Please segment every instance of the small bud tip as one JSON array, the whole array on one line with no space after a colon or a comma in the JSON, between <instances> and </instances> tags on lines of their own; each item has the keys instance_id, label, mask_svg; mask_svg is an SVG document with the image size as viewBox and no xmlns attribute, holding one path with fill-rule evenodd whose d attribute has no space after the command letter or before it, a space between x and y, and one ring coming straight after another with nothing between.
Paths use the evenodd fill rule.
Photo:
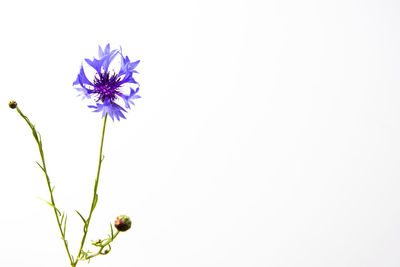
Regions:
<instances>
[{"instance_id":1,"label":"small bud tip","mask_svg":"<svg viewBox=\"0 0 400 267\"><path fill-rule=\"evenodd\" d=\"M17 106L17 102L13 100L8 103L10 104L8 104L11 109L15 109Z\"/></svg>"}]
</instances>

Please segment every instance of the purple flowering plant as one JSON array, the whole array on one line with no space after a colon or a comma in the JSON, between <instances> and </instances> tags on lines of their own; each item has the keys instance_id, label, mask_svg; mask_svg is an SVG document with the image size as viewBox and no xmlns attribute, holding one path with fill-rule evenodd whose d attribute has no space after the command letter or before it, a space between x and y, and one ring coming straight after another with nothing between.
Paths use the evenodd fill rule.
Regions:
<instances>
[{"instance_id":1,"label":"purple flowering plant","mask_svg":"<svg viewBox=\"0 0 400 267\"><path fill-rule=\"evenodd\" d=\"M96 178L94 184L93 196L89 214L85 217L76 210L76 212L83 222L83 232L78 254L74 257L70 251L66 237L67 214L61 211L56 205L54 198L54 186L52 186L47 170L44 155L41 136L34 126L30 121L22 112L15 101L9 101L9 107L17 110L20 115L27 123L31 129L34 138L38 146L41 159L41 163L36 162L44 173L49 191L50 200L45 202L51 206L54 212L58 226L68 257L71 266L74 267L81 261L89 261L94 257L108 254L111 249L111 244L120 233L130 229L132 223L129 217L125 215L118 216L114 223L115 231L111 223L110 226L111 231L107 238L103 239L96 239L91 243L97 251L84 250L84 247L93 212L96 206L98 199L97 191L101 167L104 157L102 153L107 119L109 115L114 120L126 119L124 113L134 105L134 100L140 98L138 94L139 88L138 82L134 79L133 75L138 73L135 69L140 61L135 61L131 62L128 56L124 56L121 49L111 50L110 45L108 44L103 48L99 46L98 58L85 59L87 69L82 63L76 79L73 83L73 86L84 99L88 99L94 103L88 106L93 112L102 112L103 123L97 172ZM86 73L90 72L91 67L94 74L91 78ZM112 65L118 67L116 72L114 68L110 70Z\"/></svg>"}]
</instances>

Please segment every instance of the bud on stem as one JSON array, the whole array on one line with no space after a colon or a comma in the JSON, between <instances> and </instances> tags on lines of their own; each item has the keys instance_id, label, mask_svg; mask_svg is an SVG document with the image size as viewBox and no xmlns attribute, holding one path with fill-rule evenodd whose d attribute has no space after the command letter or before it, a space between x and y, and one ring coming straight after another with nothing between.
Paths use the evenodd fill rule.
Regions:
<instances>
[{"instance_id":1,"label":"bud on stem","mask_svg":"<svg viewBox=\"0 0 400 267\"><path fill-rule=\"evenodd\" d=\"M15 109L17 106L17 102L13 100L8 103L10 104L8 104L11 109Z\"/></svg>"},{"instance_id":2,"label":"bud on stem","mask_svg":"<svg viewBox=\"0 0 400 267\"><path fill-rule=\"evenodd\" d=\"M117 230L123 232L129 230L131 227L132 222L131 221L129 217L125 215L121 215L116 218L114 225Z\"/></svg>"}]
</instances>

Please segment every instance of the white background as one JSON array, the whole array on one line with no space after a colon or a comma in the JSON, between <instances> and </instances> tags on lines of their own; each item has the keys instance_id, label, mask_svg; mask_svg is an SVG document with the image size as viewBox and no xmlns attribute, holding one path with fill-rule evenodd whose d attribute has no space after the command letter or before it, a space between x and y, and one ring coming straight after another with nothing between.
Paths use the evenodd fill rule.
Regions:
<instances>
[{"instance_id":1,"label":"white background","mask_svg":"<svg viewBox=\"0 0 400 267\"><path fill-rule=\"evenodd\" d=\"M230 266L313 267L400 266L400 260L400 33L399 1L237 1L3 1L0 5L0 91L1 114L0 245L1 266L68 266L68 260L50 207L35 197L49 198L45 180L35 161L40 159L28 126L6 103L14 98L42 134L50 178L55 186L56 205L69 214L67 236L74 256L80 240L82 224L74 209L87 216L96 172L102 121L99 114L91 112L72 87L82 61L96 55L98 45L110 44L115 48L121 47L132 60L141 59L136 78L141 84L141 98L123 121L107 124L104 150L105 158L100 179L99 202L91 224L88 240L107 236L110 222L119 214L129 214L133 220L133 229L119 235L109 255L95 258L89 266L176 267Z\"/></svg>"}]
</instances>

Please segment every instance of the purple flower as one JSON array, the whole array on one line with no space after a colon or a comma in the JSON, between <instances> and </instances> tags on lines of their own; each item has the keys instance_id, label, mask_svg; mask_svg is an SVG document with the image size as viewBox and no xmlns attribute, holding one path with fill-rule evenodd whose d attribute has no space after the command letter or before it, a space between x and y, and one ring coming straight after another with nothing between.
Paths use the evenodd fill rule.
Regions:
<instances>
[{"instance_id":1,"label":"purple flower","mask_svg":"<svg viewBox=\"0 0 400 267\"><path fill-rule=\"evenodd\" d=\"M94 58L93 60L85 59L86 63L95 70L94 76L89 80L85 73L84 68L82 63L78 77L73 84L83 98L93 99L96 102L95 105L90 105L87 107L94 109L93 112L102 112L102 117L104 117L107 113L113 120L122 118L126 119L123 112L128 112L117 102L125 104L125 108L130 109L130 106L134 104L133 100L138 98L139 85L133 77L133 73L138 73L135 69L141 60L133 62L129 60L128 56L124 57L122 53L122 49L116 50L110 50L110 46L108 43L104 50L99 45L99 58ZM119 71L109 71L110 63L118 61L119 58L121 62Z\"/></svg>"}]
</instances>

